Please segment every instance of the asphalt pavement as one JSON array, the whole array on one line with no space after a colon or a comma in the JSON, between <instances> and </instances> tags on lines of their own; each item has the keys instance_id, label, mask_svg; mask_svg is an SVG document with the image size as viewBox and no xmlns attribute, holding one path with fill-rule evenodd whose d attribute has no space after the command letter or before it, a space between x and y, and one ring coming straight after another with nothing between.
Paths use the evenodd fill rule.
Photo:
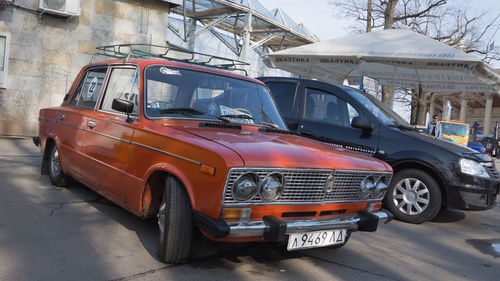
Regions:
<instances>
[{"instance_id":1,"label":"asphalt pavement","mask_svg":"<svg viewBox=\"0 0 500 281\"><path fill-rule=\"evenodd\" d=\"M47 176L40 175L41 154L29 139L0 138L0 280L498 280L500 269L500 207L478 212L466 212L455 210L442 212L436 220L419 225L415 225L394 221L381 227L374 233L354 233L346 246L337 250L324 248L292 252L287 252L283 245L260 243L237 244L215 243L196 235L191 260L184 265L167 265L158 261L156 255L158 233L155 220L141 220L77 182L68 188L57 188L52 186Z\"/></svg>"}]
</instances>

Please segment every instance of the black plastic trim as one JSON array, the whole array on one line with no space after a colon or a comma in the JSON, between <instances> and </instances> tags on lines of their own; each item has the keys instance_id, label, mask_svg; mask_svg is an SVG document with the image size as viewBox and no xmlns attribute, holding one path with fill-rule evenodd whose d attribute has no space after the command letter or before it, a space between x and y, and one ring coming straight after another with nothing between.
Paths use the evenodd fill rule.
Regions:
<instances>
[{"instance_id":1,"label":"black plastic trim","mask_svg":"<svg viewBox=\"0 0 500 281\"><path fill-rule=\"evenodd\" d=\"M206 232L212 236L216 238L222 238L228 236L230 232L230 228L228 224L224 221L220 219L216 220L196 210L193 210L194 223L197 227Z\"/></svg>"},{"instance_id":2,"label":"black plastic trim","mask_svg":"<svg viewBox=\"0 0 500 281\"><path fill-rule=\"evenodd\" d=\"M264 215L263 220L269 228L265 230L263 235L264 239L265 240L269 242L275 242L284 241L286 238L286 234L287 226L286 222L283 221L273 216L265 216Z\"/></svg>"}]
</instances>

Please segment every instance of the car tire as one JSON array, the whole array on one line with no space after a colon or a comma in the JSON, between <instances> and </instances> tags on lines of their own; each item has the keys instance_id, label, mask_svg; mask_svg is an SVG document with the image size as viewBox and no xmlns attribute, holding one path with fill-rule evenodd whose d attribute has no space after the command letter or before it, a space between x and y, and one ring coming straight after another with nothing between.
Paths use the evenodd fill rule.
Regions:
<instances>
[{"instance_id":1,"label":"car tire","mask_svg":"<svg viewBox=\"0 0 500 281\"><path fill-rule=\"evenodd\" d=\"M49 156L47 160L48 162L48 167L49 177L52 184L57 187L63 187L67 186L70 182L70 177L65 174L62 168L58 148L56 144L53 144L50 148L49 152Z\"/></svg>"},{"instance_id":2,"label":"car tire","mask_svg":"<svg viewBox=\"0 0 500 281\"><path fill-rule=\"evenodd\" d=\"M165 186L163 196L157 216L160 233L160 241L158 249L158 253L159 259L163 262L171 264L178 264L184 262L189 256L192 241L193 219L193 213L189 198L182 184L175 177L168 176L165 182Z\"/></svg>"},{"instance_id":3,"label":"car tire","mask_svg":"<svg viewBox=\"0 0 500 281\"><path fill-rule=\"evenodd\" d=\"M423 171L415 169L408 169L399 171L395 174L391 182L387 193L384 199L384 207L394 214L394 218L401 221L418 224L431 220L439 213L442 205L442 196L441 191L437 183L430 175Z\"/></svg>"}]
</instances>

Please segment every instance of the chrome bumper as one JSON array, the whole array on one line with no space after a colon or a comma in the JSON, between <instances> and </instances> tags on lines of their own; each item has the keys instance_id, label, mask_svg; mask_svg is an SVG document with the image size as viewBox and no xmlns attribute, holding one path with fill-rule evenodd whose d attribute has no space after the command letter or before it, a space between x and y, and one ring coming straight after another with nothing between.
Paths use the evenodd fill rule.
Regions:
<instances>
[{"instance_id":1,"label":"chrome bumper","mask_svg":"<svg viewBox=\"0 0 500 281\"><path fill-rule=\"evenodd\" d=\"M195 212L195 224L201 229L207 232L216 238L231 237L254 237L263 236L266 241L283 241L286 235L294 233L303 232L324 230L343 229L374 232L380 223L389 223L393 216L390 212L383 209L376 213L360 212L355 215L338 217L326 219L298 220L282 220L272 216L265 216L261 221L254 221L230 223L220 220L214 220L199 212Z\"/></svg>"}]
</instances>

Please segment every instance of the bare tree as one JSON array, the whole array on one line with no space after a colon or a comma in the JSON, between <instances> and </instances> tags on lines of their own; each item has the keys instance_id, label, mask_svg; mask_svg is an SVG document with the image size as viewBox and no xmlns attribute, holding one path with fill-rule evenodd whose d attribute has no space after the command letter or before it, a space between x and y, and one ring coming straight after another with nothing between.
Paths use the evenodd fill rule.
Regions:
<instances>
[{"instance_id":1,"label":"bare tree","mask_svg":"<svg viewBox=\"0 0 500 281\"><path fill-rule=\"evenodd\" d=\"M409 26L413 30L449 45L458 48L467 53L473 53L481 57L484 62L500 61L500 53L490 47L491 34L498 28L498 22L500 15L497 15L485 25L479 20L486 17L486 13L479 14L474 16L469 15L464 7L459 8L450 6L445 0L380 0L376 1L368 0L331 0L330 3L338 7L343 15L355 19L356 23L352 28L355 33L368 32L375 28L390 29L394 23L400 23ZM412 122L422 124L426 115L423 112L427 103L426 96L416 91L404 91L412 96L412 101ZM383 87L383 101L390 105L393 99L392 87Z\"/></svg>"}]
</instances>

